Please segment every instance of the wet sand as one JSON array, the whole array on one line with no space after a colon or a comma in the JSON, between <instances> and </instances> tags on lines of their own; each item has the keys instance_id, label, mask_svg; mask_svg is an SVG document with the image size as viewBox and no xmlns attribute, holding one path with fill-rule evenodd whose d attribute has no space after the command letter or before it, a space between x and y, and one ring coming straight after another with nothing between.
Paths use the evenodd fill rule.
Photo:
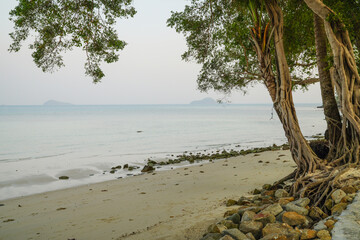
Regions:
<instances>
[{"instance_id":1,"label":"wet sand","mask_svg":"<svg viewBox=\"0 0 360 240\"><path fill-rule=\"evenodd\" d=\"M289 151L271 151L258 154L251 154L194 166L152 173L111 181L29 196L10 200L0 201L5 206L0 206L0 240L35 239L140 239L199 239L206 230L207 226L222 217L227 208L224 203L229 198L237 199L244 195L248 195L250 190L261 187L264 183L272 183L292 172L295 165L291 159Z\"/></svg>"}]
</instances>

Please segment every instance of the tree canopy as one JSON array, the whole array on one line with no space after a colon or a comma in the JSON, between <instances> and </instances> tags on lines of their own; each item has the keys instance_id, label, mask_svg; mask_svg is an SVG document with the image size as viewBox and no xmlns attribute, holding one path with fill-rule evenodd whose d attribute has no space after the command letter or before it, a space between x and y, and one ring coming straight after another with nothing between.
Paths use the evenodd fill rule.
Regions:
<instances>
[{"instance_id":1,"label":"tree canopy","mask_svg":"<svg viewBox=\"0 0 360 240\"><path fill-rule=\"evenodd\" d=\"M19 51L23 42L28 38L34 34L34 41L28 47L33 50L32 56L36 65L44 71L53 71L60 67L64 66L62 53L77 47L82 48L86 53L85 73L92 78L95 83L99 81L105 76L100 67L101 62L111 63L118 60L118 56L117 52L125 47L126 42L119 39L118 35L114 27L118 18L124 18L133 17L136 13L135 9L131 6L132 0L80 0L76 1L70 0L19 0L18 5L10 13L10 19L14 24L14 31L10 35L13 41L10 47L10 51Z\"/></svg>"}]
</instances>

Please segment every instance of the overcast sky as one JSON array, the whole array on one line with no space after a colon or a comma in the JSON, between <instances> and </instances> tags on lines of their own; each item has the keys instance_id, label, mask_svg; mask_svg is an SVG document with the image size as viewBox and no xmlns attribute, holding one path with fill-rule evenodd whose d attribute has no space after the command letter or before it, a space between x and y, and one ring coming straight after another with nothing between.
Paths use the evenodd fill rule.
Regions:
<instances>
[{"instance_id":1,"label":"overcast sky","mask_svg":"<svg viewBox=\"0 0 360 240\"><path fill-rule=\"evenodd\" d=\"M0 1L1 20L0 57L0 105L36 105L41 104L50 99L77 104L185 104L206 97L212 97L217 100L225 97L221 94L209 93L202 93L197 89L196 80L200 67L194 63L181 62L181 55L186 49L186 44L182 35L176 33L173 29L166 27L166 21L172 11L181 11L188 1L182 0L135 0L134 5L138 12L133 19L120 20L117 30L121 40L125 40L128 44L124 51L120 52L120 61L110 64L103 64L103 69L106 75L100 84L93 84L91 79L85 76L83 67L85 59L84 53L78 50L65 55L65 67L54 73L44 73L36 67L32 60L30 51L24 47L19 53L9 53L7 50L10 44L10 38L8 34L12 31L12 25L8 18L9 11L16 6L17 0ZM235 92L225 98L233 103L271 103L270 98L265 88L260 85L249 89L246 95L240 92ZM294 94L295 101L299 103L321 103L319 85L314 85L307 94L299 91Z\"/></svg>"}]
</instances>

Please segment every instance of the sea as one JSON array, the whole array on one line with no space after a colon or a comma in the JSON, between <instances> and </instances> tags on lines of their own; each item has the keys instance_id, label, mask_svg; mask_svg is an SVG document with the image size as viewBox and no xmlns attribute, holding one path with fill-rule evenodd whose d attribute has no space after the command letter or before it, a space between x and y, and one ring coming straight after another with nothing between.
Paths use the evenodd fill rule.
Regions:
<instances>
[{"instance_id":1,"label":"sea","mask_svg":"<svg viewBox=\"0 0 360 240\"><path fill-rule=\"evenodd\" d=\"M149 160L161 161L174 158L174 156L185 153L206 153L230 149L238 150L287 143L281 123L271 105L243 105L227 104L204 106L190 105L111 105L81 106L77 105L59 106L0 106L0 200L7 199L87 184L128 177L139 174L141 169ZM322 109L317 108L318 104L297 104L296 109L303 134L310 139L315 135L324 133L326 126ZM125 164L140 167L131 172L122 169L113 174L109 172L112 167ZM159 171L183 166L190 163L183 163L180 165L164 166ZM59 180L59 176L69 176L69 180Z\"/></svg>"}]
</instances>

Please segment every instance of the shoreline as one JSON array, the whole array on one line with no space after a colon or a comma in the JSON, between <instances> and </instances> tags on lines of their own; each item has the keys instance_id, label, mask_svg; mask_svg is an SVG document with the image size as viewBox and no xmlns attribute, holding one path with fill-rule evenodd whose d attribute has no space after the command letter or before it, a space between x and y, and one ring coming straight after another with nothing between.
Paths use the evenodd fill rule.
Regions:
<instances>
[{"instance_id":1,"label":"shoreline","mask_svg":"<svg viewBox=\"0 0 360 240\"><path fill-rule=\"evenodd\" d=\"M158 171L132 177L54 191L1 201L4 206L0 206L1 213L0 220L0 239L21 239L25 238L40 239L156 239L196 239L202 236L209 224L220 218L227 208L224 203L229 198L237 198L246 194L251 190L266 183L272 183L291 172L295 165L292 161L288 150L276 150L219 160L209 163L163 171Z\"/></svg>"}]
</instances>

